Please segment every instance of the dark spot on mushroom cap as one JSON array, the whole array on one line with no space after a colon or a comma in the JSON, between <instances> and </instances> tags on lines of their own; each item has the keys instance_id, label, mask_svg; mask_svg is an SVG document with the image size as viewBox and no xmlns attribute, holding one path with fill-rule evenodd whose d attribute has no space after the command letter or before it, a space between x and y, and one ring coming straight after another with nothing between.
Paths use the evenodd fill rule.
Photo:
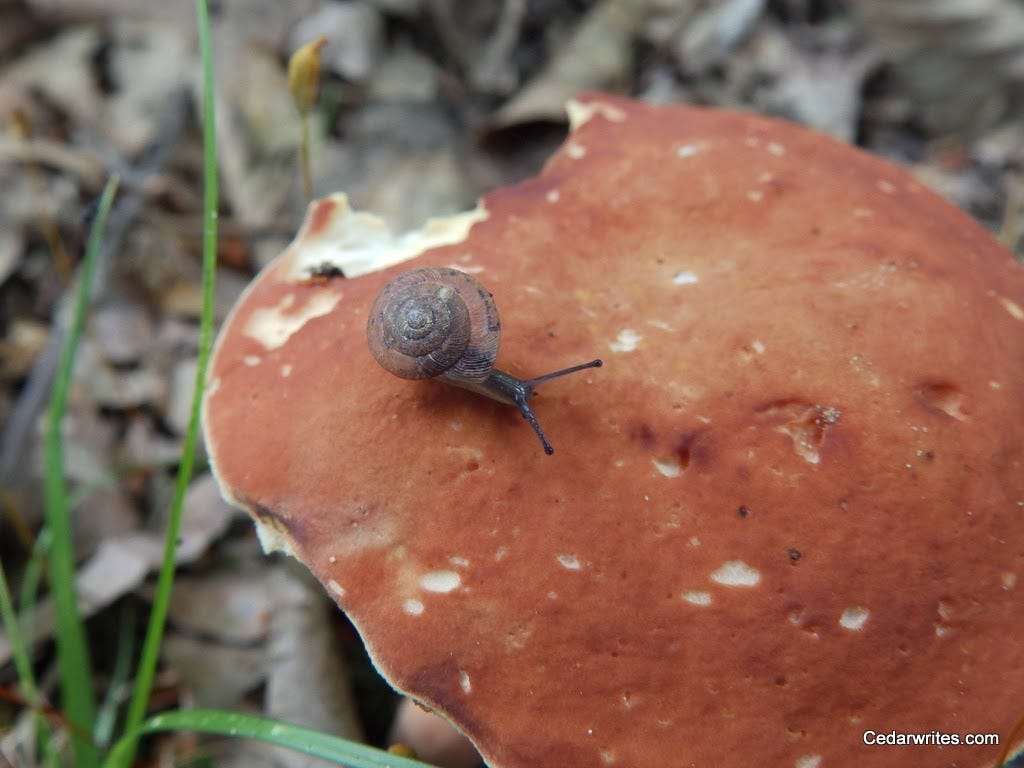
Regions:
<instances>
[{"instance_id":1,"label":"dark spot on mushroom cap","mask_svg":"<svg viewBox=\"0 0 1024 768\"><path fill-rule=\"evenodd\" d=\"M681 467L685 469L693 465L698 468L705 468L710 466L713 456L711 434L709 430L701 428L682 432L677 439L673 447L673 451L678 458Z\"/></svg>"},{"instance_id":2,"label":"dark spot on mushroom cap","mask_svg":"<svg viewBox=\"0 0 1024 768\"><path fill-rule=\"evenodd\" d=\"M656 446L658 440L657 436L651 427L645 423L640 423L630 428L629 435L630 439L640 443L645 449L650 449Z\"/></svg>"}]
</instances>

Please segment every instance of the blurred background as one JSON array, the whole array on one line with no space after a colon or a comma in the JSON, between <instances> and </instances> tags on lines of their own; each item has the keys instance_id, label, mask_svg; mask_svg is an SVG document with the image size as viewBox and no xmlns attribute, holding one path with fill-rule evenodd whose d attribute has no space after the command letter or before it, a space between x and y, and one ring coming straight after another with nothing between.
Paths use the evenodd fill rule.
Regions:
<instances>
[{"instance_id":1,"label":"blurred background","mask_svg":"<svg viewBox=\"0 0 1024 768\"><path fill-rule=\"evenodd\" d=\"M753 111L799 122L896 162L974 217L1024 259L1024 0L292 0L222 0L212 3L221 188L217 315L221 320L250 278L291 240L306 204L299 164L300 117L287 85L288 58L299 46L324 36L320 98L309 119L313 194L345 191L355 208L377 212L397 232L419 227L427 218L471 208L482 192L535 175L566 134L564 102L582 90L604 90L641 99ZM67 474L73 495L78 589L90 618L87 628L102 686L128 646L137 648L152 591L195 376L200 292L202 158L198 114L199 73L193 3L186 0L0 0L0 557L16 595L41 527L41 414L49 397L70 297L97 197L109 174L121 175L121 191L112 214L64 430ZM398 733L388 734L399 701L368 665L357 635L302 568L284 558L264 558L247 518L224 505L202 459L186 503L179 572L153 708L210 706L269 715L380 745L406 740L439 765L472 766L475 756L456 742L447 756L419 740L420 711L404 708ZM205 759L217 765L313 766L313 759L236 740L205 740L181 734L153 738L145 758L157 765ZM53 611L43 589L32 621L38 676L46 693L54 693ZM33 755L23 707L0 700L0 754ZM8 639L0 633L0 687L14 682Z\"/></svg>"}]
</instances>

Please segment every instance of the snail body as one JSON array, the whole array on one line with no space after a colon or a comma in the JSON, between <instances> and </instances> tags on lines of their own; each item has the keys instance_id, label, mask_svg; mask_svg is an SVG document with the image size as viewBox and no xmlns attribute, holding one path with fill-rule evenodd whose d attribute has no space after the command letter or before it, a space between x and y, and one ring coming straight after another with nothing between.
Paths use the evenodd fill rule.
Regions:
<instances>
[{"instance_id":1,"label":"snail body","mask_svg":"<svg viewBox=\"0 0 1024 768\"><path fill-rule=\"evenodd\" d=\"M394 375L408 379L437 379L515 406L530 423L548 454L553 452L528 404L537 384L575 371L601 366L599 359L525 381L495 368L500 336L500 322L492 296L477 280L468 274L451 268L420 268L398 275L382 289L371 309L367 325L367 339L372 353L380 365Z\"/></svg>"}]
</instances>

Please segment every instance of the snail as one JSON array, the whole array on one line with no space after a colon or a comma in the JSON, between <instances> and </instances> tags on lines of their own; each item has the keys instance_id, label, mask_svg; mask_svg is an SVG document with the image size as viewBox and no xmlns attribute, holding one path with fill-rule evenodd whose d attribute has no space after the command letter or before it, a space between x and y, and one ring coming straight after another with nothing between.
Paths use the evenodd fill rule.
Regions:
<instances>
[{"instance_id":1,"label":"snail","mask_svg":"<svg viewBox=\"0 0 1024 768\"><path fill-rule=\"evenodd\" d=\"M371 308L367 326L367 337L370 349L379 364L393 375L408 379L436 379L484 395L500 402L515 405L534 430L548 455L554 453L528 403L538 384L578 371L602 366L600 359L524 380L494 368L499 343L500 323L492 296L477 280L468 274L452 268L420 268L399 275L384 287Z\"/></svg>"}]
</instances>

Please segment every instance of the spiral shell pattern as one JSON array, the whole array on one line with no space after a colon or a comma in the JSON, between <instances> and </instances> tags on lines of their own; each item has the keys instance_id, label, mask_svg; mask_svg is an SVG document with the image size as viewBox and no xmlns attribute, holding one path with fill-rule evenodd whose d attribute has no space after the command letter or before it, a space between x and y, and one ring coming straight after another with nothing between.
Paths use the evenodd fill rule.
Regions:
<instances>
[{"instance_id":1,"label":"spiral shell pattern","mask_svg":"<svg viewBox=\"0 0 1024 768\"><path fill-rule=\"evenodd\" d=\"M489 293L470 275L451 268L422 268L401 274L386 285L375 300L368 319L367 336L370 348L376 359L385 369L402 378L417 379L440 377L453 381L483 382L489 376L497 356L500 328L496 309Z\"/></svg>"}]
</instances>

